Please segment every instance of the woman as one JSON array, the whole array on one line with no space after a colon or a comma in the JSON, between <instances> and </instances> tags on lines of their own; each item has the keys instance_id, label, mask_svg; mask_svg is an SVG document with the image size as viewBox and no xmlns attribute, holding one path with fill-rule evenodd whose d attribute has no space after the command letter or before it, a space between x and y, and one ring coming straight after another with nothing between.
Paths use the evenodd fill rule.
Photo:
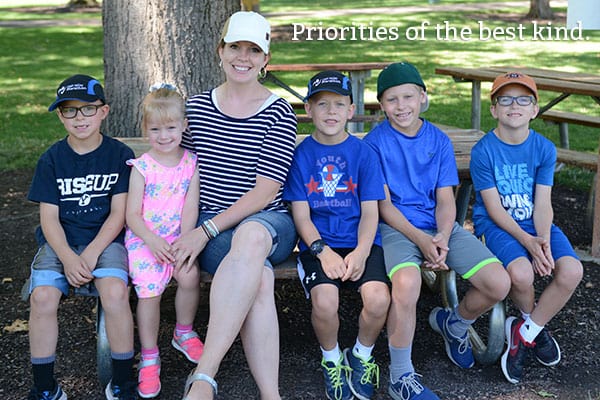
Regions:
<instances>
[{"instance_id":1,"label":"woman","mask_svg":"<svg viewBox=\"0 0 600 400\"><path fill-rule=\"evenodd\" d=\"M272 265L285 260L292 251L296 241L294 225L282 201L282 189L294 151L297 121L289 103L273 94L258 82L269 60L270 25L262 16L253 12L236 12L226 22L217 51L226 79L224 83L214 89L190 98L187 104L189 131L184 135L183 146L197 153L201 184L200 197L201 208L197 228L181 236L175 243L179 265L192 262L197 256L201 267L214 275L210 295L210 316L203 355L186 384L186 399L211 399L218 389L214 379L221 361L239 333L241 337L249 366L263 399L278 399L279 332L274 297L274 279Z\"/></svg>"}]
</instances>

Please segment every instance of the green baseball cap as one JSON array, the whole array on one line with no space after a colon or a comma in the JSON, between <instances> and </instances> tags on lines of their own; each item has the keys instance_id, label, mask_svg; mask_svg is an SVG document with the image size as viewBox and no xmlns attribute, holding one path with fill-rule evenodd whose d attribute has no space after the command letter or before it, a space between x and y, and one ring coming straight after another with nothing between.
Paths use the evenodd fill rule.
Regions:
<instances>
[{"instance_id":1,"label":"green baseball cap","mask_svg":"<svg viewBox=\"0 0 600 400\"><path fill-rule=\"evenodd\" d=\"M414 84L420 86L426 93L426 86L423 81L419 72L413 65L407 62L392 63L382 70L378 77L377 84L377 98L379 101L382 95L388 88L405 84ZM421 113L427 110L429 102L427 97L427 102L421 106Z\"/></svg>"}]
</instances>

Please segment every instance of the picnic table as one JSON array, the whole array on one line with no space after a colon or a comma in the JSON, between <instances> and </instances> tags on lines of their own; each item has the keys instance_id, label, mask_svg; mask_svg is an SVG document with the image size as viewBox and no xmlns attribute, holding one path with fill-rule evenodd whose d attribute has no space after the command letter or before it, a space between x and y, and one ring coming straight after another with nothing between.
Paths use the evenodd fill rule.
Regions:
<instances>
[{"instance_id":1,"label":"picnic table","mask_svg":"<svg viewBox=\"0 0 600 400\"><path fill-rule=\"evenodd\" d=\"M510 66L491 66L478 68L446 67L435 68L436 74L452 76L456 82L471 82L472 86L471 103L471 128L480 130L481 122L481 82L492 82L498 75L511 71L519 71L532 77L535 81L539 92L551 92L555 97L547 103L540 106L537 118L560 123L560 143L562 147L558 149L558 161L588 168L598 173L598 157L590 154L568 150L569 145L567 123L573 123L596 128L600 127L600 116L586 115L568 112L550 110L556 105L572 95L578 95L588 97L593 101L589 103L600 105L600 75L585 73L577 73L537 68ZM600 256L600 184L596 184L591 193L593 208L592 224L593 228L591 250L591 254L596 257Z\"/></svg>"},{"instance_id":2,"label":"picnic table","mask_svg":"<svg viewBox=\"0 0 600 400\"><path fill-rule=\"evenodd\" d=\"M297 92L275 75L276 72L307 72L311 71L315 73L319 71L332 70L336 70L342 72L347 72L352 84L353 95L353 99L356 106L356 115L365 115L364 96L366 79L371 76L371 71L383 69L392 62L362 62L360 63L325 63L279 64L269 64L263 81L269 81L281 87L302 101L304 99L304 95ZM354 122L355 126L351 130L357 132L362 132L363 122ZM305 81L308 83L309 76Z\"/></svg>"}]
</instances>

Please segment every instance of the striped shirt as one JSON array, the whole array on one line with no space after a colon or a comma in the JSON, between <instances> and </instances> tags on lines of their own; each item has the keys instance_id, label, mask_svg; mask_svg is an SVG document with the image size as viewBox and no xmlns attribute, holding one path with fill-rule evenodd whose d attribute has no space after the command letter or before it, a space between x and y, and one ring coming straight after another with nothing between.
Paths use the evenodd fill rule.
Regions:
<instances>
[{"instance_id":1,"label":"striped shirt","mask_svg":"<svg viewBox=\"0 0 600 400\"><path fill-rule=\"evenodd\" d=\"M217 109L211 97L213 91L206 91L187 100L186 109L189 129L183 135L182 146L197 153L200 182L200 203L202 212L222 212L227 209L246 193L255 187L257 175L273 180L281 184L279 191L272 202L264 210L285 211L286 209L282 201L282 191L292 159L295 145L297 122L292 108L286 100L279 98L253 116L241 119L227 116Z\"/></svg>"}]
</instances>

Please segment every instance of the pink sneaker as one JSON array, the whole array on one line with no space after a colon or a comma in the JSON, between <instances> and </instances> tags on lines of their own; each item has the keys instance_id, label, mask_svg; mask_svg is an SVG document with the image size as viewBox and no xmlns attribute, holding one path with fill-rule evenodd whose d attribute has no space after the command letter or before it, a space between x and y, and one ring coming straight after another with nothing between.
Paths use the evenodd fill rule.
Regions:
<instances>
[{"instance_id":1,"label":"pink sneaker","mask_svg":"<svg viewBox=\"0 0 600 400\"><path fill-rule=\"evenodd\" d=\"M161 390L160 373L160 358L141 361L138 366L139 371L138 380L138 393L141 398L153 398L157 396Z\"/></svg>"},{"instance_id":2,"label":"pink sneaker","mask_svg":"<svg viewBox=\"0 0 600 400\"><path fill-rule=\"evenodd\" d=\"M188 360L197 364L202 354L204 345L196 332L193 331L188 333L178 336L174 334L171 343L173 347L185 355Z\"/></svg>"}]
</instances>

